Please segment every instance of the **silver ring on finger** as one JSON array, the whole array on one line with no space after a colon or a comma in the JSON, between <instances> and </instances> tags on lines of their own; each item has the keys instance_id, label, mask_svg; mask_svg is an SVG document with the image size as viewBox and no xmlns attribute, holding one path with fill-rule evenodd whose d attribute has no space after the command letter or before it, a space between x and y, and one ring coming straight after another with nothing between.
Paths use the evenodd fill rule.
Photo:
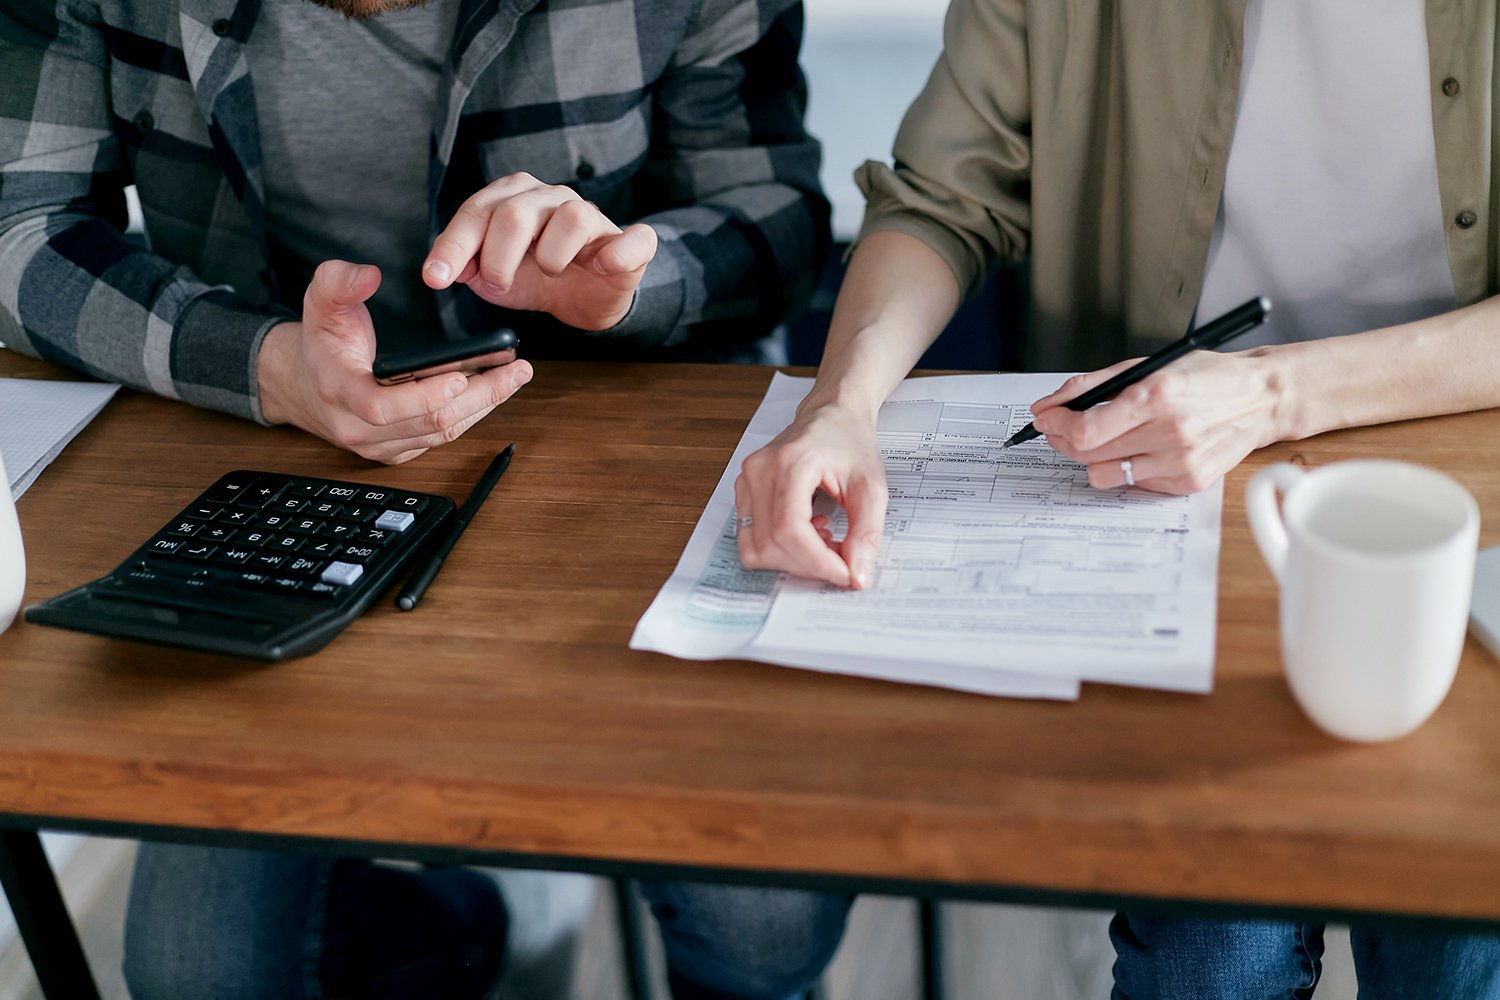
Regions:
<instances>
[{"instance_id":1,"label":"silver ring on finger","mask_svg":"<svg viewBox=\"0 0 1500 1000\"><path fill-rule=\"evenodd\" d=\"M741 532L751 527L753 523L753 515L742 515L738 521L738 527Z\"/></svg>"},{"instance_id":2,"label":"silver ring on finger","mask_svg":"<svg viewBox=\"0 0 1500 1000\"><path fill-rule=\"evenodd\" d=\"M1133 469L1133 461L1128 458L1120 462L1120 468L1124 478L1124 485L1127 487L1135 487L1135 479Z\"/></svg>"}]
</instances>

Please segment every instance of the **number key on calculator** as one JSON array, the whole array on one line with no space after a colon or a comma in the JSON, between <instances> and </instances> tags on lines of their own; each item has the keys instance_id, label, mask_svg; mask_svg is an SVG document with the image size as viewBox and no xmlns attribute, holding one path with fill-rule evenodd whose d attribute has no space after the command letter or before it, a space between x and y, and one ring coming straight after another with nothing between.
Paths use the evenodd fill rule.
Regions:
<instances>
[{"instance_id":1,"label":"number key on calculator","mask_svg":"<svg viewBox=\"0 0 1500 1000\"><path fill-rule=\"evenodd\" d=\"M243 470L224 475L108 575L26 610L26 621L103 635L267 660L279 660L310 654L325 645L367 607L455 509L450 498L370 485Z\"/></svg>"}]
</instances>

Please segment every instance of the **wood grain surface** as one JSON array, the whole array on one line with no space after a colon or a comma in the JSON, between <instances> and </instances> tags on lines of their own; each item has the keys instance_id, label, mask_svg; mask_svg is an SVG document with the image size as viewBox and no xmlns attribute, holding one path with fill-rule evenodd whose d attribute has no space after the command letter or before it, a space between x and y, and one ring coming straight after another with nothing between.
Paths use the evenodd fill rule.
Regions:
<instances>
[{"instance_id":1,"label":"wood grain surface","mask_svg":"<svg viewBox=\"0 0 1500 1000\"><path fill-rule=\"evenodd\" d=\"M1050 892L1500 920L1500 665L1471 640L1449 699L1418 733L1387 745L1355 746L1321 734L1295 708L1279 671L1274 587L1249 537L1241 500L1247 477L1268 462L1404 456L1447 470L1474 492L1486 521L1481 542L1500 543L1500 411L1335 433L1258 452L1227 480L1215 692L1198 696L1090 685L1073 705L999 699L737 662L701 665L626 649L632 627L669 573L771 374L759 368L540 363L533 383L458 442L398 468L375 467L290 428L269 429L124 391L20 500L32 603L103 574L225 470L254 467L464 496L492 453L515 439L517 458L417 612L400 613L384 600L316 657L266 666L18 624L0 638L0 814L650 863L1006 887ZM0 373L46 377L56 370L3 352Z\"/></svg>"}]
</instances>

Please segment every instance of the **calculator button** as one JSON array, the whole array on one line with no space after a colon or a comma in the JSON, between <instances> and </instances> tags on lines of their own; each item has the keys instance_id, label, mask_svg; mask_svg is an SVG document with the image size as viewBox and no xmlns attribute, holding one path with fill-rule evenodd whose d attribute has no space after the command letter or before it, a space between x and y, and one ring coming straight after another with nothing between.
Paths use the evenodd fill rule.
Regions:
<instances>
[{"instance_id":1,"label":"calculator button","mask_svg":"<svg viewBox=\"0 0 1500 1000\"><path fill-rule=\"evenodd\" d=\"M320 581L309 582L304 592L307 595L320 598L333 598L342 592L344 588Z\"/></svg>"},{"instance_id":2,"label":"calculator button","mask_svg":"<svg viewBox=\"0 0 1500 1000\"><path fill-rule=\"evenodd\" d=\"M254 516L252 512L246 509L232 508L224 511L220 519L221 523L233 525L248 525L254 520Z\"/></svg>"},{"instance_id":3,"label":"calculator button","mask_svg":"<svg viewBox=\"0 0 1500 1000\"><path fill-rule=\"evenodd\" d=\"M326 539L317 538L309 540L307 545L301 550L304 555L311 557L331 558L341 552L342 546L336 542Z\"/></svg>"},{"instance_id":4,"label":"calculator button","mask_svg":"<svg viewBox=\"0 0 1500 1000\"><path fill-rule=\"evenodd\" d=\"M256 477L249 474L226 477L204 496L205 500L217 503L230 503L238 500L245 490L256 481Z\"/></svg>"},{"instance_id":5,"label":"calculator button","mask_svg":"<svg viewBox=\"0 0 1500 1000\"><path fill-rule=\"evenodd\" d=\"M282 535L276 537L269 543L268 547L280 552L295 552L303 546L305 539L295 535Z\"/></svg>"},{"instance_id":6,"label":"calculator button","mask_svg":"<svg viewBox=\"0 0 1500 1000\"><path fill-rule=\"evenodd\" d=\"M274 577L265 585L265 589L283 593L294 593L302 591L306 585L304 581L285 576Z\"/></svg>"},{"instance_id":7,"label":"calculator button","mask_svg":"<svg viewBox=\"0 0 1500 1000\"><path fill-rule=\"evenodd\" d=\"M419 496L398 494L390 505L398 510L414 513L418 513L425 509L429 503L428 498Z\"/></svg>"},{"instance_id":8,"label":"calculator button","mask_svg":"<svg viewBox=\"0 0 1500 1000\"><path fill-rule=\"evenodd\" d=\"M368 562L374 558L378 551L375 547L361 544L346 546L339 557L346 562L363 563Z\"/></svg>"},{"instance_id":9,"label":"calculator button","mask_svg":"<svg viewBox=\"0 0 1500 1000\"><path fill-rule=\"evenodd\" d=\"M285 514L294 514L300 511L307 506L308 501L299 497L293 496L278 499L273 505L272 509Z\"/></svg>"},{"instance_id":10,"label":"calculator button","mask_svg":"<svg viewBox=\"0 0 1500 1000\"><path fill-rule=\"evenodd\" d=\"M299 481L291 484L286 491L286 495L293 495L308 498L314 497L321 493L324 487L323 483L308 481Z\"/></svg>"},{"instance_id":11,"label":"calculator button","mask_svg":"<svg viewBox=\"0 0 1500 1000\"><path fill-rule=\"evenodd\" d=\"M209 503L198 503L187 508L183 513L185 517L201 521L210 521L220 514L223 508L217 504Z\"/></svg>"},{"instance_id":12,"label":"calculator button","mask_svg":"<svg viewBox=\"0 0 1500 1000\"><path fill-rule=\"evenodd\" d=\"M310 576L317 575L321 570L323 562L303 556L297 556L289 559L284 568L288 574L300 576Z\"/></svg>"},{"instance_id":13,"label":"calculator button","mask_svg":"<svg viewBox=\"0 0 1500 1000\"><path fill-rule=\"evenodd\" d=\"M202 522L187 520L183 520L175 522L169 532L173 536L185 538L190 538L198 534L198 533L203 526Z\"/></svg>"},{"instance_id":14,"label":"calculator button","mask_svg":"<svg viewBox=\"0 0 1500 1000\"><path fill-rule=\"evenodd\" d=\"M325 522L310 518L296 518L286 526L286 530L301 534L316 534L325 526Z\"/></svg>"},{"instance_id":15,"label":"calculator button","mask_svg":"<svg viewBox=\"0 0 1500 1000\"><path fill-rule=\"evenodd\" d=\"M177 553L185 544L182 540L166 538L158 538L151 543L149 549L153 554L160 555L171 555Z\"/></svg>"},{"instance_id":16,"label":"calculator button","mask_svg":"<svg viewBox=\"0 0 1500 1000\"><path fill-rule=\"evenodd\" d=\"M266 479L261 479L252 484L243 491L236 501L236 506L255 509L262 508L275 499L280 491L282 484L276 480Z\"/></svg>"},{"instance_id":17,"label":"calculator button","mask_svg":"<svg viewBox=\"0 0 1500 1000\"><path fill-rule=\"evenodd\" d=\"M197 561L206 561L217 551L217 547L212 545L188 543L178 553L181 557Z\"/></svg>"},{"instance_id":18,"label":"calculator button","mask_svg":"<svg viewBox=\"0 0 1500 1000\"><path fill-rule=\"evenodd\" d=\"M339 486L329 486L325 494L327 497L334 498L341 500L347 500L354 499L358 494L358 489L353 487Z\"/></svg>"},{"instance_id":19,"label":"calculator button","mask_svg":"<svg viewBox=\"0 0 1500 1000\"><path fill-rule=\"evenodd\" d=\"M334 523L326 526L319 534L324 537L343 542L350 541L361 536L361 531L353 525L345 523Z\"/></svg>"},{"instance_id":20,"label":"calculator button","mask_svg":"<svg viewBox=\"0 0 1500 1000\"><path fill-rule=\"evenodd\" d=\"M393 494L390 490L374 489L369 489L362 492L359 498L362 504L374 506L387 504Z\"/></svg>"},{"instance_id":21,"label":"calculator button","mask_svg":"<svg viewBox=\"0 0 1500 1000\"><path fill-rule=\"evenodd\" d=\"M239 586L262 588L272 579L269 574L250 571L241 571L228 574L223 579L228 583Z\"/></svg>"},{"instance_id":22,"label":"calculator button","mask_svg":"<svg viewBox=\"0 0 1500 1000\"><path fill-rule=\"evenodd\" d=\"M209 541L221 544L226 543L232 539L236 533L228 528L215 525L207 525L197 536L200 541Z\"/></svg>"},{"instance_id":23,"label":"calculator button","mask_svg":"<svg viewBox=\"0 0 1500 1000\"><path fill-rule=\"evenodd\" d=\"M353 506L345 508L341 515L341 519L358 524L363 524L375 518L382 511L372 506Z\"/></svg>"},{"instance_id":24,"label":"calculator button","mask_svg":"<svg viewBox=\"0 0 1500 1000\"><path fill-rule=\"evenodd\" d=\"M392 538L397 537L394 532L377 528L375 529L368 529L363 532L360 539L361 542L368 545L382 545Z\"/></svg>"},{"instance_id":25,"label":"calculator button","mask_svg":"<svg viewBox=\"0 0 1500 1000\"><path fill-rule=\"evenodd\" d=\"M397 532L404 532L415 521L415 515L407 511L386 510L375 522L375 528Z\"/></svg>"},{"instance_id":26,"label":"calculator button","mask_svg":"<svg viewBox=\"0 0 1500 1000\"><path fill-rule=\"evenodd\" d=\"M165 563L141 560L129 565L119 577L134 583L167 586L175 586L192 573L186 567Z\"/></svg>"},{"instance_id":27,"label":"calculator button","mask_svg":"<svg viewBox=\"0 0 1500 1000\"><path fill-rule=\"evenodd\" d=\"M286 530L287 526L293 519L293 515L285 513L270 513L260 517L256 523L258 527L270 529Z\"/></svg>"},{"instance_id":28,"label":"calculator button","mask_svg":"<svg viewBox=\"0 0 1500 1000\"><path fill-rule=\"evenodd\" d=\"M342 510L342 505L329 501L324 500L312 503L305 512L321 518L332 518L338 515Z\"/></svg>"},{"instance_id":29,"label":"calculator button","mask_svg":"<svg viewBox=\"0 0 1500 1000\"><path fill-rule=\"evenodd\" d=\"M241 546L256 548L265 545L275 537L269 532L256 530L243 533L238 540Z\"/></svg>"},{"instance_id":30,"label":"calculator button","mask_svg":"<svg viewBox=\"0 0 1500 1000\"><path fill-rule=\"evenodd\" d=\"M226 548L219 556L220 561L231 564L240 565L248 563L255 554L253 549L237 546Z\"/></svg>"},{"instance_id":31,"label":"calculator button","mask_svg":"<svg viewBox=\"0 0 1500 1000\"><path fill-rule=\"evenodd\" d=\"M259 552L254 555L249 564L259 571L279 570L285 563L288 557L274 552Z\"/></svg>"},{"instance_id":32,"label":"calculator button","mask_svg":"<svg viewBox=\"0 0 1500 1000\"><path fill-rule=\"evenodd\" d=\"M363 575L364 567L358 564L344 561L333 561L323 571L320 578L321 582L343 586L351 585Z\"/></svg>"}]
</instances>

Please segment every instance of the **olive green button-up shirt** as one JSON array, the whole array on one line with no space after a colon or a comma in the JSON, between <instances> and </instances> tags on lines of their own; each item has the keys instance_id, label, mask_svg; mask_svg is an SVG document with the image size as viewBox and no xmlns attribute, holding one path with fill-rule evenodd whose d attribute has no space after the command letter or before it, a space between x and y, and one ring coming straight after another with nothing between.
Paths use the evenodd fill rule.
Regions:
<instances>
[{"instance_id":1,"label":"olive green button-up shirt","mask_svg":"<svg viewBox=\"0 0 1500 1000\"><path fill-rule=\"evenodd\" d=\"M894 145L895 169L870 161L856 173L869 202L863 232L897 230L924 240L948 263L967 294L997 266L1030 256L1034 325L1025 353L1027 366L1039 370L1093 368L1151 350L1187 331L1200 291L1214 220L1221 199L1240 82L1245 0L953 0L946 22L944 51L926 87L907 114ZM1498 292L1495 132L1497 17L1495 0L1428 0L1426 18L1439 189L1456 298L1461 307Z\"/></svg>"}]
</instances>

